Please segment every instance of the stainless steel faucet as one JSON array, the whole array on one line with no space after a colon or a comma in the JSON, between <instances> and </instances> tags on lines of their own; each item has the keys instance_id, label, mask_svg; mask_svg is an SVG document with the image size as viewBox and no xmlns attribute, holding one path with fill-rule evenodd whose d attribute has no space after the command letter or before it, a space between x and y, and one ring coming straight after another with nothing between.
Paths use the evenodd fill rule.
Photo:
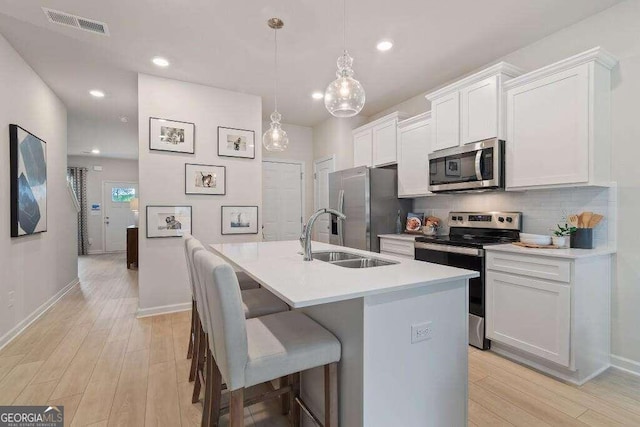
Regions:
<instances>
[{"instance_id":1,"label":"stainless steel faucet","mask_svg":"<svg viewBox=\"0 0 640 427\"><path fill-rule=\"evenodd\" d=\"M333 214L337 216L339 220L343 220L347 218L343 213L335 210L327 208L323 208L315 212L309 219L307 223L303 228L302 233L300 237L300 243L304 250L304 261L312 261L311 235L314 223L320 215L325 214Z\"/></svg>"}]
</instances>

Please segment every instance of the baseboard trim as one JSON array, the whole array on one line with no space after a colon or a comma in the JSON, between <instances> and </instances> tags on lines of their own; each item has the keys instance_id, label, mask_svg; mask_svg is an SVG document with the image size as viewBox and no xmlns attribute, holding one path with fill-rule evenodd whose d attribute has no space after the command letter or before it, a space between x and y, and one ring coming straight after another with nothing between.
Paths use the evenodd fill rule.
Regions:
<instances>
[{"instance_id":1,"label":"baseboard trim","mask_svg":"<svg viewBox=\"0 0 640 427\"><path fill-rule=\"evenodd\" d=\"M640 362L635 361L630 359L615 355L611 354L611 365L616 368L637 376L640 376Z\"/></svg>"},{"instance_id":2,"label":"baseboard trim","mask_svg":"<svg viewBox=\"0 0 640 427\"><path fill-rule=\"evenodd\" d=\"M88 255L96 255L102 254L106 253L102 250L89 250L88 253Z\"/></svg>"},{"instance_id":3,"label":"baseboard trim","mask_svg":"<svg viewBox=\"0 0 640 427\"><path fill-rule=\"evenodd\" d=\"M146 317L159 315L185 311L191 310L192 306L191 302L185 303L169 305L153 307L144 309L138 308L136 315L137 318L141 318Z\"/></svg>"},{"instance_id":4,"label":"baseboard trim","mask_svg":"<svg viewBox=\"0 0 640 427\"><path fill-rule=\"evenodd\" d=\"M48 311L52 307L67 293L74 287L80 283L78 277L64 287L13 328L0 338L0 351L11 342L34 322Z\"/></svg>"}]
</instances>

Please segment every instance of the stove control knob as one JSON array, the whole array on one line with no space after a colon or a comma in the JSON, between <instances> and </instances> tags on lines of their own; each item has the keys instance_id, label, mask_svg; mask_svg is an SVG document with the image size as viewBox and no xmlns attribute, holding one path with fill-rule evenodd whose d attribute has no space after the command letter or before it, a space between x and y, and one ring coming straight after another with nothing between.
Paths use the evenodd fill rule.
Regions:
<instances>
[{"instance_id":1,"label":"stove control knob","mask_svg":"<svg viewBox=\"0 0 640 427\"><path fill-rule=\"evenodd\" d=\"M457 219L456 216L452 216L451 219L453 221L455 221Z\"/></svg>"},{"instance_id":2,"label":"stove control knob","mask_svg":"<svg viewBox=\"0 0 640 427\"><path fill-rule=\"evenodd\" d=\"M503 223L505 220L505 218L503 217L499 217L498 220L499 222Z\"/></svg>"},{"instance_id":3,"label":"stove control knob","mask_svg":"<svg viewBox=\"0 0 640 427\"><path fill-rule=\"evenodd\" d=\"M463 217L462 216L458 216L457 219L459 221L463 221Z\"/></svg>"},{"instance_id":4,"label":"stove control knob","mask_svg":"<svg viewBox=\"0 0 640 427\"><path fill-rule=\"evenodd\" d=\"M507 217L506 220L508 223L512 223L513 222L513 218L511 217Z\"/></svg>"}]
</instances>

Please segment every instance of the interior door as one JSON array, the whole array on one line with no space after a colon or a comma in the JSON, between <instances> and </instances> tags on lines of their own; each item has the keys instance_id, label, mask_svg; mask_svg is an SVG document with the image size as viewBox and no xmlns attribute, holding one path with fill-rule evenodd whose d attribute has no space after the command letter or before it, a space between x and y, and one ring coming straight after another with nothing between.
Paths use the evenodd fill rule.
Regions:
<instances>
[{"instance_id":1,"label":"interior door","mask_svg":"<svg viewBox=\"0 0 640 427\"><path fill-rule=\"evenodd\" d=\"M343 238L344 246L357 249L370 250L368 243L369 241L370 224L368 220L370 216L369 208L370 196L368 185L367 168L363 167L351 170L343 175L342 183L344 192L343 213L347 216L343 223Z\"/></svg>"},{"instance_id":2,"label":"interior door","mask_svg":"<svg viewBox=\"0 0 640 427\"><path fill-rule=\"evenodd\" d=\"M329 174L334 172L334 158L328 158L314 163L314 175L315 197L315 209L330 208L329 195ZM318 218L314 227L315 236L315 240L326 243L330 243L330 231L331 223L329 215L323 215Z\"/></svg>"},{"instance_id":3,"label":"interior door","mask_svg":"<svg viewBox=\"0 0 640 427\"><path fill-rule=\"evenodd\" d=\"M134 214L130 208L130 202L134 197L138 198L138 184L129 182L103 182L103 206L104 212L103 216L105 243L105 252L116 252L126 250L126 228L135 223Z\"/></svg>"},{"instance_id":4,"label":"interior door","mask_svg":"<svg viewBox=\"0 0 640 427\"><path fill-rule=\"evenodd\" d=\"M292 163L268 161L263 161L263 238L268 241L287 240L297 240L301 234L303 197L302 196L302 165L298 163Z\"/></svg>"}]
</instances>

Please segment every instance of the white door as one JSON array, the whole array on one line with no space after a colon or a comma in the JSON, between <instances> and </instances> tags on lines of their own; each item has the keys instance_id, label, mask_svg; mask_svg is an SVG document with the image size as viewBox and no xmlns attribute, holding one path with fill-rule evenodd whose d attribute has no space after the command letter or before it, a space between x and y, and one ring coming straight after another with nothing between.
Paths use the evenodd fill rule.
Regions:
<instances>
[{"instance_id":1,"label":"white door","mask_svg":"<svg viewBox=\"0 0 640 427\"><path fill-rule=\"evenodd\" d=\"M111 252L124 251L126 248L126 228L135 223L134 214L130 208L130 200L135 197L138 197L138 184L129 182L103 182L103 207L104 211L103 218L104 226L105 246L104 251Z\"/></svg>"},{"instance_id":2,"label":"white door","mask_svg":"<svg viewBox=\"0 0 640 427\"><path fill-rule=\"evenodd\" d=\"M460 124L459 91L437 99L432 102L432 150L440 150L458 146L460 141Z\"/></svg>"},{"instance_id":3,"label":"white door","mask_svg":"<svg viewBox=\"0 0 640 427\"><path fill-rule=\"evenodd\" d=\"M398 131L398 152L397 156L398 162L398 197L415 197L430 194L428 190L429 178L429 167L428 154L431 150L431 120L428 119L405 127L401 127Z\"/></svg>"},{"instance_id":4,"label":"white door","mask_svg":"<svg viewBox=\"0 0 640 427\"><path fill-rule=\"evenodd\" d=\"M462 133L461 138L463 144L471 143L498 136L498 76L493 76L462 89L461 94L461 121Z\"/></svg>"},{"instance_id":5,"label":"white door","mask_svg":"<svg viewBox=\"0 0 640 427\"><path fill-rule=\"evenodd\" d=\"M372 166L372 142L373 134L372 129L367 129L358 133L354 134L353 138L354 150L354 167L363 166Z\"/></svg>"},{"instance_id":6,"label":"white door","mask_svg":"<svg viewBox=\"0 0 640 427\"><path fill-rule=\"evenodd\" d=\"M303 205L303 173L302 164L271 161L263 161L263 235L265 241L294 240L299 238L302 229Z\"/></svg>"},{"instance_id":7,"label":"white door","mask_svg":"<svg viewBox=\"0 0 640 427\"><path fill-rule=\"evenodd\" d=\"M315 209L329 208L329 173L334 172L334 157L320 160L314 162L314 201ZM314 227L315 235L315 240L326 243L330 243L330 230L331 224L329 215L323 215L318 218Z\"/></svg>"},{"instance_id":8,"label":"white door","mask_svg":"<svg viewBox=\"0 0 640 427\"><path fill-rule=\"evenodd\" d=\"M395 118L384 123L378 125L373 128L372 142L373 152L373 165L376 166L392 164L397 162L396 152L397 130L397 121Z\"/></svg>"}]
</instances>

